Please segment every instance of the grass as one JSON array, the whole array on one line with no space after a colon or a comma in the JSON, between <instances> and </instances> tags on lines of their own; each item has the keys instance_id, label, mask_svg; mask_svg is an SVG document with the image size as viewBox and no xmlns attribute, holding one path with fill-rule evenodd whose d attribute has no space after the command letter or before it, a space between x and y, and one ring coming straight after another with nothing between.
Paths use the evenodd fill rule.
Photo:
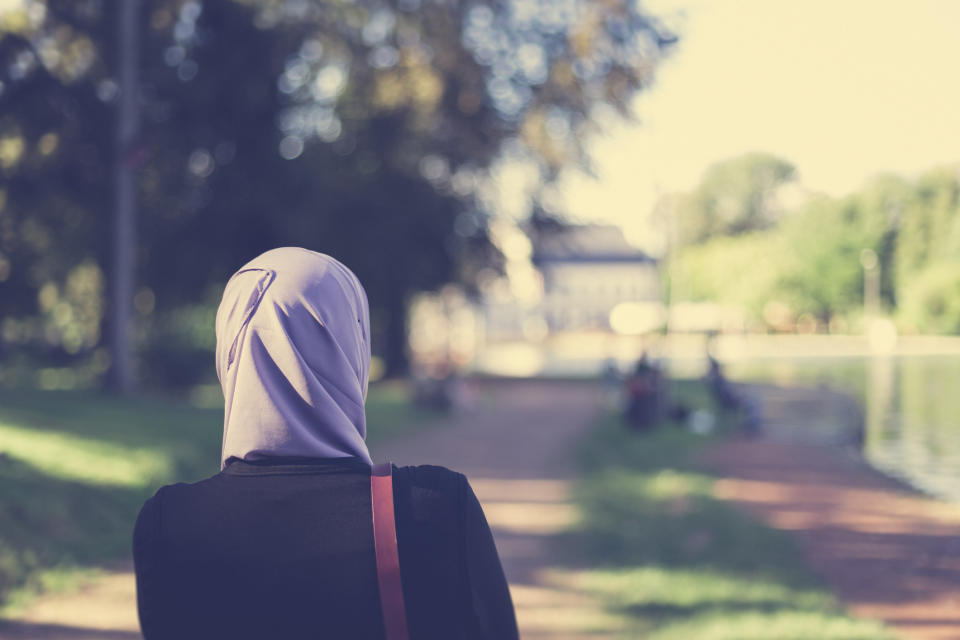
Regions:
<instances>
[{"instance_id":1,"label":"grass","mask_svg":"<svg viewBox=\"0 0 960 640\"><path fill-rule=\"evenodd\" d=\"M143 502L161 485L179 481L195 481L218 472L223 415L215 393L204 393L206 408L183 401L154 398L119 398L92 391L0 391L0 603L8 614L23 606L36 593L65 589L129 557L133 523ZM367 404L369 442L373 444L424 425L440 423L436 414L411 407L405 384L393 382L371 386Z\"/></svg>"},{"instance_id":2,"label":"grass","mask_svg":"<svg viewBox=\"0 0 960 640\"><path fill-rule=\"evenodd\" d=\"M711 436L694 435L679 424L666 422L649 435L626 430L617 415L606 415L582 445L582 472L574 493L580 517L576 526L559 542L573 561L558 579L572 587L593 595L616 620L622 637L656 640L795 640L880 640L892 637L879 623L847 617L822 584L804 566L798 549L788 534L770 529L713 496L713 479L697 461L705 447L734 431L736 416L716 410L704 386L696 382L674 383L674 397L686 406L706 408L720 416L718 430Z\"/></svg>"}]
</instances>

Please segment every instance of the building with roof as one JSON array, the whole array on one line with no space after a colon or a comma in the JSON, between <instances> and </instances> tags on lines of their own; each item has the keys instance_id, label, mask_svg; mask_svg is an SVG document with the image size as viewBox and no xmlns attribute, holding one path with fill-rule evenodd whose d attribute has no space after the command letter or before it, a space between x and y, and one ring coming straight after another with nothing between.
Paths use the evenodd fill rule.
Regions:
<instances>
[{"instance_id":1,"label":"building with roof","mask_svg":"<svg viewBox=\"0 0 960 640\"><path fill-rule=\"evenodd\" d=\"M619 227L604 225L585 225L562 229L539 239L534 245L533 262L542 276L543 294L538 310L550 333L583 332L607 332L638 333L657 328L662 322L663 310L661 280L658 261L627 243Z\"/></svg>"},{"instance_id":2,"label":"building with roof","mask_svg":"<svg viewBox=\"0 0 960 640\"><path fill-rule=\"evenodd\" d=\"M662 299L660 266L657 260L628 244L618 227L600 225L570 226L541 235L533 243L517 228L514 250L507 263L506 276L490 281L477 301L450 294L424 294L412 305L410 346L413 359L425 367L452 364L499 375L537 375L543 373L593 373L601 361L613 357L625 363L635 361L644 347L638 336L664 327L666 316Z\"/></svg>"}]
</instances>

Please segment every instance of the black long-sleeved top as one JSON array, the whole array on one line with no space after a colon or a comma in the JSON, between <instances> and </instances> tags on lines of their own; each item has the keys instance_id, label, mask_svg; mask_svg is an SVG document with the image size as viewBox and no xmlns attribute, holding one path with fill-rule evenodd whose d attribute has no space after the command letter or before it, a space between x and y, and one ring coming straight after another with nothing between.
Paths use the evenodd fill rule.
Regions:
<instances>
[{"instance_id":1,"label":"black long-sleeved top","mask_svg":"<svg viewBox=\"0 0 960 640\"><path fill-rule=\"evenodd\" d=\"M164 486L143 506L135 527L133 543L140 622L146 640L293 639L383 640L371 519L370 468L358 459L285 459L259 462L234 461L224 471L202 482ZM485 639L510 640L519 637L510 596L491 533L481 508L465 477L440 466L394 468L394 497L403 588L411 640Z\"/></svg>"}]
</instances>

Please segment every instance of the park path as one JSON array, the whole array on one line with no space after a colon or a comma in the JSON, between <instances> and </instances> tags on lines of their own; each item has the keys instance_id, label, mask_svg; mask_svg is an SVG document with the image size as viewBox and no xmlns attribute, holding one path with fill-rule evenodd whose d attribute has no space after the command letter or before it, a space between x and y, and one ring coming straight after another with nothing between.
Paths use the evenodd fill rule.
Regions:
<instances>
[{"instance_id":1,"label":"park path","mask_svg":"<svg viewBox=\"0 0 960 640\"><path fill-rule=\"evenodd\" d=\"M854 445L859 425L836 421L860 419L856 411L851 411L849 397L823 389L793 389L764 386L743 387L759 408L764 428L760 437L727 441L709 453L706 460L721 476L715 487L719 496L738 504L776 528L794 533L810 566L822 576L852 615L883 620L905 640L960 640L960 507L929 498L874 470L859 455L853 446L841 444L850 437L830 438L822 427L833 422L833 433L853 434ZM810 438L803 438L804 424L813 426Z\"/></svg>"},{"instance_id":2,"label":"park path","mask_svg":"<svg viewBox=\"0 0 960 640\"><path fill-rule=\"evenodd\" d=\"M480 383L468 389L469 404L446 423L372 448L375 461L390 460L399 465L426 463L443 465L465 473L482 503L494 533L515 602L523 639L580 640L606 637L597 629L605 615L591 600L550 577L550 567L558 562L547 539L570 523L574 513L568 498L573 467L572 452L579 438L592 423L600 404L596 387L562 382L508 381ZM120 569L96 580L78 593L41 598L15 621L0 622L0 640L139 640L132 572Z\"/></svg>"},{"instance_id":3,"label":"park path","mask_svg":"<svg viewBox=\"0 0 960 640\"><path fill-rule=\"evenodd\" d=\"M553 555L555 548L549 544L549 537L565 529L576 515L568 497L574 471L574 447L599 412L601 396L599 387L568 382L504 381L487 383L479 389L476 406L461 413L451 425L393 442L372 451L376 460L390 460L399 465L428 462L445 466L465 473L482 504L494 534L514 600L523 640L580 640L606 638L613 623L590 598L570 588L567 581L552 579L550 569L563 561Z\"/></svg>"}]
</instances>

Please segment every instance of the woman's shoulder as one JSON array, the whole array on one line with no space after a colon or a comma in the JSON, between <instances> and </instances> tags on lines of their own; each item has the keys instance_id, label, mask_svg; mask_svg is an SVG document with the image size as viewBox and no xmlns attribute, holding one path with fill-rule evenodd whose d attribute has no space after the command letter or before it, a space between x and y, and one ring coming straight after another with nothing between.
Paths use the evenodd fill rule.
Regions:
<instances>
[{"instance_id":1,"label":"woman's shoulder","mask_svg":"<svg viewBox=\"0 0 960 640\"><path fill-rule=\"evenodd\" d=\"M395 477L403 481L420 486L439 488L448 487L458 487L466 481L466 477L461 473L443 466L433 465L422 465L400 466L394 465L394 471Z\"/></svg>"},{"instance_id":2,"label":"woman's shoulder","mask_svg":"<svg viewBox=\"0 0 960 640\"><path fill-rule=\"evenodd\" d=\"M199 491L209 490L215 487L220 481L222 477L222 473L218 473L209 477L199 480L191 482L177 482L160 486L149 500L159 501L172 496Z\"/></svg>"},{"instance_id":3,"label":"woman's shoulder","mask_svg":"<svg viewBox=\"0 0 960 640\"><path fill-rule=\"evenodd\" d=\"M161 486L142 505L138 520L158 519L162 510L172 502L176 503L201 497L215 489L221 474L216 474L210 477L194 482L179 482Z\"/></svg>"},{"instance_id":4,"label":"woman's shoulder","mask_svg":"<svg viewBox=\"0 0 960 640\"><path fill-rule=\"evenodd\" d=\"M449 517L458 517L463 511L469 486L467 479L463 474L442 466L433 465L397 466L394 471L395 496L399 510L408 514L419 520Z\"/></svg>"}]
</instances>

